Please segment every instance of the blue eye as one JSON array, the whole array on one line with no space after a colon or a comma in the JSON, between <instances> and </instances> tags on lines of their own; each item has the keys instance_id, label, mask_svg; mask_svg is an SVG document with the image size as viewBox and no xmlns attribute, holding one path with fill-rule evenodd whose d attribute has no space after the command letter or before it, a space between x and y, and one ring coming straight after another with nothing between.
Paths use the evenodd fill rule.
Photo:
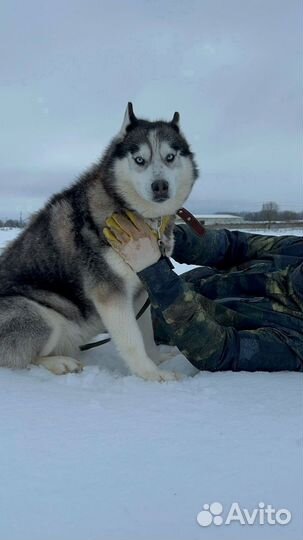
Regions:
<instances>
[{"instance_id":1,"label":"blue eye","mask_svg":"<svg viewBox=\"0 0 303 540\"><path fill-rule=\"evenodd\" d=\"M175 157L175 155L171 153L166 156L166 161L169 162L169 163L174 161Z\"/></svg>"},{"instance_id":2,"label":"blue eye","mask_svg":"<svg viewBox=\"0 0 303 540\"><path fill-rule=\"evenodd\" d=\"M137 165L142 166L145 164L145 160L140 156L138 156L134 158L135 161Z\"/></svg>"}]
</instances>

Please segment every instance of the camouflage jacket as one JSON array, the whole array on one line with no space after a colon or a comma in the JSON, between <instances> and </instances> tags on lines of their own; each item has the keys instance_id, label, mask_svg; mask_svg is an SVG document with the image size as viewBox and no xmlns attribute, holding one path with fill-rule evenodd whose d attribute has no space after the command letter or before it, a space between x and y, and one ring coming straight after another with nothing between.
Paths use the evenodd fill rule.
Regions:
<instances>
[{"instance_id":1,"label":"camouflage jacket","mask_svg":"<svg viewBox=\"0 0 303 540\"><path fill-rule=\"evenodd\" d=\"M198 369L217 370L303 370L303 237L289 236L266 236L226 230L208 230L203 237L198 237L186 224L175 227L175 245L173 257L178 262L202 266L180 276L176 275L164 259L138 273L150 296L156 342L174 344Z\"/></svg>"}]
</instances>

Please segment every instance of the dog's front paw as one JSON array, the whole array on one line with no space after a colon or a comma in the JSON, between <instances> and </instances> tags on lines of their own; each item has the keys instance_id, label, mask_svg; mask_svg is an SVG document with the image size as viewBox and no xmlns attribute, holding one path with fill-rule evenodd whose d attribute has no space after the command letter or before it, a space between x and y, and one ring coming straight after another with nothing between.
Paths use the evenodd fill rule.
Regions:
<instances>
[{"instance_id":1,"label":"dog's front paw","mask_svg":"<svg viewBox=\"0 0 303 540\"><path fill-rule=\"evenodd\" d=\"M139 376L146 380L160 382L176 381L181 379L182 375L178 373L167 371L162 370L158 369L159 370L154 370L142 373Z\"/></svg>"},{"instance_id":2,"label":"dog's front paw","mask_svg":"<svg viewBox=\"0 0 303 540\"><path fill-rule=\"evenodd\" d=\"M77 373L83 371L83 366L79 361L74 359L70 357L60 356L55 356L51 357L42 357L37 359L34 363L37 365L41 365L56 375L60 375L70 373Z\"/></svg>"},{"instance_id":3,"label":"dog's front paw","mask_svg":"<svg viewBox=\"0 0 303 540\"><path fill-rule=\"evenodd\" d=\"M163 371L161 370L159 374L160 378L160 382L173 381L177 381L182 379L183 377L183 375L182 374L177 372Z\"/></svg>"}]
</instances>

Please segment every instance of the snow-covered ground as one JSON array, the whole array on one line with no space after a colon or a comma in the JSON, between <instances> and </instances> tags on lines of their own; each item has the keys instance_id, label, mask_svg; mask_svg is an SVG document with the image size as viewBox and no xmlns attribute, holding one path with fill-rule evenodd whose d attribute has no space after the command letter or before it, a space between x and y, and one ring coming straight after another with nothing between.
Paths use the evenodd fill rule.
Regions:
<instances>
[{"instance_id":1,"label":"snow-covered ground","mask_svg":"<svg viewBox=\"0 0 303 540\"><path fill-rule=\"evenodd\" d=\"M302 375L295 373L261 374L237 373L197 373L180 354L168 361L167 367L176 367L188 375L183 381L162 384L147 382L126 374L111 344L83 355L85 366L83 373L58 377L41 368L35 367L22 371L0 370L0 540L226 540L299 540L303 535L302 511L303 493L303 412ZM205 504L222 503L223 524L201 527L196 518ZM290 511L292 515L289 524L259 524L263 505L259 503ZM238 503L241 512L257 510L255 524L224 523L232 503ZM0 249L16 232L0 231ZM200 515L200 521L209 518L208 513ZM288 515L279 513L281 521ZM185 270L178 264L178 272ZM301 230L290 234L302 234Z\"/></svg>"}]
</instances>

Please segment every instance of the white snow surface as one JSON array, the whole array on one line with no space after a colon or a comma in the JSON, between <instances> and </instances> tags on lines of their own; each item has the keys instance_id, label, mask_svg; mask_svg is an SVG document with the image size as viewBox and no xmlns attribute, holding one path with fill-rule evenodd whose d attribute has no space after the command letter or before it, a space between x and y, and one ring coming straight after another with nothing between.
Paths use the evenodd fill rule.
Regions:
<instances>
[{"instance_id":1,"label":"white snow surface","mask_svg":"<svg viewBox=\"0 0 303 540\"><path fill-rule=\"evenodd\" d=\"M0 369L0 540L247 540L300 540L303 535L302 513L303 493L303 414L302 375L297 373L197 373L180 353L166 362L165 368L176 368L187 376L181 381L161 384L144 381L128 375L112 345L107 345L82 355L85 366L83 373L56 376L42 368L34 367L21 371ZM196 518L205 505L216 501L223 505L223 519L234 501L251 512L260 502L290 511L293 519L286 525L242 525L235 523L200 527ZM0 248L17 232L0 231ZM177 272L188 270L189 266L177 265ZM286 232L281 234L303 234L299 231Z\"/></svg>"}]
</instances>

